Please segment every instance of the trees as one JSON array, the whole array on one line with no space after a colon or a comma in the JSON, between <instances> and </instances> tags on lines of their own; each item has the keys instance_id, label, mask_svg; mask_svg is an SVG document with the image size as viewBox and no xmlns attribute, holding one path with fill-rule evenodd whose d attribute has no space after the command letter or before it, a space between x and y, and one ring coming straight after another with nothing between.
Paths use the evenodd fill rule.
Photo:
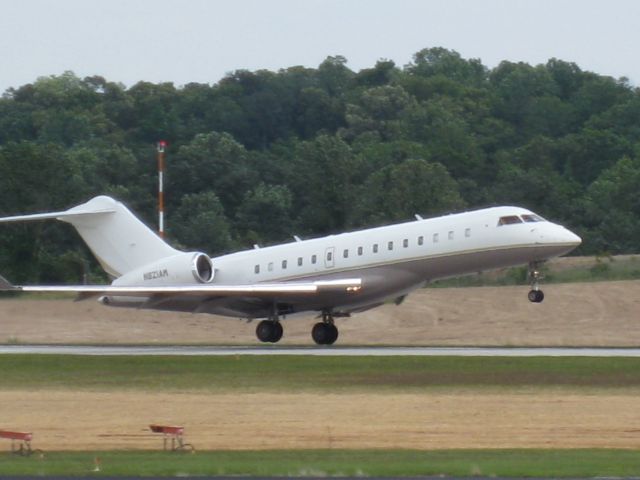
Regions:
<instances>
[{"instance_id":1,"label":"trees","mask_svg":"<svg viewBox=\"0 0 640 480\"><path fill-rule=\"evenodd\" d=\"M188 248L217 252L281 240L293 233L316 235L411 218L415 212L427 215L494 204L518 204L569 224L585 235L584 251L634 252L640 250L635 203L640 142L640 92L627 82L581 70L578 65L554 58L539 66L506 61L491 69L452 50L437 47L420 50L404 68L384 59L355 73L342 56L327 57L317 68L291 67L276 71L234 71L215 84L139 83L129 88L98 76L79 78L71 72L44 78L5 93L0 100L0 214L65 208L98 194L108 193L126 202L148 222L155 222L156 175L155 142L168 140L166 187L168 236ZM79 276L89 255L63 226L47 225L0 228L0 271L18 280L36 279L45 264L52 280L68 280L64 272Z\"/></svg>"},{"instance_id":2,"label":"trees","mask_svg":"<svg viewBox=\"0 0 640 480\"><path fill-rule=\"evenodd\" d=\"M616 164L604 171L589 187L584 201L585 205L584 219L587 235L585 242L586 247L592 252L607 252L613 254L631 252L637 252L638 244L637 240L640 236L640 169L640 157L637 152L635 155L622 157Z\"/></svg>"},{"instance_id":3,"label":"trees","mask_svg":"<svg viewBox=\"0 0 640 480\"><path fill-rule=\"evenodd\" d=\"M465 203L459 193L457 184L449 174L444 166L438 163L430 163L422 159L408 159L396 165L390 165L375 172L369 176L360 190L357 204L352 222L358 226L387 223L391 221L410 220L414 214L434 215L446 212L451 212L464 208Z\"/></svg>"},{"instance_id":4,"label":"trees","mask_svg":"<svg viewBox=\"0 0 640 480\"><path fill-rule=\"evenodd\" d=\"M169 233L171 238L175 239L185 248L192 249L208 253L212 255L217 255L228 252L232 244L229 225L221 202L213 191L205 191L200 193L186 194L181 198L178 207L169 218L170 222Z\"/></svg>"}]
</instances>

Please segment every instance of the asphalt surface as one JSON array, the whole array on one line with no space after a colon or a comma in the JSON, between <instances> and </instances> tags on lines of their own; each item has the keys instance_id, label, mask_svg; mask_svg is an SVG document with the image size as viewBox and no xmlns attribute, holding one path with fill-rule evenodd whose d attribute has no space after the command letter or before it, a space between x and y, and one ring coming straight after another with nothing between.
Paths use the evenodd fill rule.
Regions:
<instances>
[{"instance_id":1,"label":"asphalt surface","mask_svg":"<svg viewBox=\"0 0 640 480\"><path fill-rule=\"evenodd\" d=\"M537 356L552 357L640 357L640 348L576 348L530 347L513 348L505 347L482 348L478 347L316 347L288 347L266 346L236 347L212 346L87 346L53 345L0 345L0 354L46 354L112 356L124 355L129 356L147 356L151 355L174 356L228 356L251 355L268 355L291 356L295 355L312 356L439 356L480 357L533 357Z\"/></svg>"}]
</instances>

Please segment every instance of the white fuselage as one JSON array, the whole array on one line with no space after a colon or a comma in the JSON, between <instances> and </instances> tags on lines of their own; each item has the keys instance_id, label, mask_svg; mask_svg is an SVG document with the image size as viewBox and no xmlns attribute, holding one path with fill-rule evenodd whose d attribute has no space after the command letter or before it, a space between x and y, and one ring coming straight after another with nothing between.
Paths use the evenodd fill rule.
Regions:
<instances>
[{"instance_id":1,"label":"white fuselage","mask_svg":"<svg viewBox=\"0 0 640 480\"><path fill-rule=\"evenodd\" d=\"M312 298L298 299L294 297L278 303L282 314L313 310L322 311L327 309L345 313L367 309L404 295L432 280L487 270L542 261L568 252L580 244L580 238L562 226L543 220L528 210L516 207L497 207L346 233L263 248L257 248L213 258L215 273L213 284L253 284L262 282L303 281L325 279L362 278L362 292L357 295L334 294ZM264 304L247 299L226 299L198 306L196 311L254 318L266 316L270 313ZM193 311L193 307L185 298L185 302L164 303L148 307L155 308ZM519 219L517 223L500 224L502 218ZM153 284L162 284L163 279L156 279ZM113 285L126 285L116 280Z\"/></svg>"}]
</instances>

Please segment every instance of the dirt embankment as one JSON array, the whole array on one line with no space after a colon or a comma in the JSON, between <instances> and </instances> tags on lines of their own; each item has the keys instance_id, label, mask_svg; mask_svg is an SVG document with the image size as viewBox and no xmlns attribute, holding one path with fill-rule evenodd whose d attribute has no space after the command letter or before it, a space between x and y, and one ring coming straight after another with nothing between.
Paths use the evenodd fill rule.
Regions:
<instances>
[{"instance_id":1,"label":"dirt embankment","mask_svg":"<svg viewBox=\"0 0 640 480\"><path fill-rule=\"evenodd\" d=\"M340 331L339 344L442 345L491 345L640 346L640 281L610 282L544 285L545 301L541 304L532 304L526 299L527 287L499 287L424 289L412 293L401 306L388 305L336 321ZM0 343L135 343L164 344L168 343L257 344L254 331L256 322L249 324L240 320L201 314L196 315L154 311L108 308L93 301L0 299ZM283 344L311 344L310 329L317 320L312 316L285 319Z\"/></svg>"}]
</instances>

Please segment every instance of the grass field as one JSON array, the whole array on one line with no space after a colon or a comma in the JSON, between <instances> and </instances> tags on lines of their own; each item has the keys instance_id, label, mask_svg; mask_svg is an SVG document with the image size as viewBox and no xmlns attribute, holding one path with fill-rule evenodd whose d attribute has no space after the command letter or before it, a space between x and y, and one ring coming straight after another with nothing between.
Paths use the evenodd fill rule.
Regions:
<instances>
[{"instance_id":1,"label":"grass field","mask_svg":"<svg viewBox=\"0 0 640 480\"><path fill-rule=\"evenodd\" d=\"M328 450L297 451L198 452L194 454L169 452L64 452L47 453L43 456L19 457L9 454L0 454L0 475L85 475L108 476L125 475L148 476L224 475L279 476L435 476L439 475L460 476L539 477L636 477L640 472L640 451L634 450L459 450L429 451L393 450L389 451L371 450L340 451ZM97 464L100 470L95 472Z\"/></svg>"},{"instance_id":2,"label":"grass field","mask_svg":"<svg viewBox=\"0 0 640 480\"><path fill-rule=\"evenodd\" d=\"M366 392L394 395L404 392L455 391L481 392L496 389L499 397L514 391L536 392L542 389L598 395L602 392L635 392L640 386L640 359L630 358L537 357L527 358L446 357L281 357L259 356L205 357L121 357L0 355L0 391L61 391L120 392L124 391L157 392L191 391L204 393L287 392L335 393ZM192 475L321 476L357 475L362 476L409 476L432 475L524 477L624 477L640 475L640 451L632 449L537 449L417 450L338 450L199 451L194 454L153 451L88 451L82 452L48 451L42 456L21 457L0 451L0 475L154 475L163 476ZM97 457L101 471L93 472Z\"/></svg>"},{"instance_id":3,"label":"grass field","mask_svg":"<svg viewBox=\"0 0 640 480\"><path fill-rule=\"evenodd\" d=\"M640 358L541 357L519 358L475 357L347 357L269 356L173 357L151 356L147 357L127 356L0 355L0 389L57 389L175 391L253 391L268 392L291 391L348 391L371 390L392 392L451 387L488 388L494 387L507 388L524 387L553 388L558 386L584 388L640 388Z\"/></svg>"}]
</instances>

